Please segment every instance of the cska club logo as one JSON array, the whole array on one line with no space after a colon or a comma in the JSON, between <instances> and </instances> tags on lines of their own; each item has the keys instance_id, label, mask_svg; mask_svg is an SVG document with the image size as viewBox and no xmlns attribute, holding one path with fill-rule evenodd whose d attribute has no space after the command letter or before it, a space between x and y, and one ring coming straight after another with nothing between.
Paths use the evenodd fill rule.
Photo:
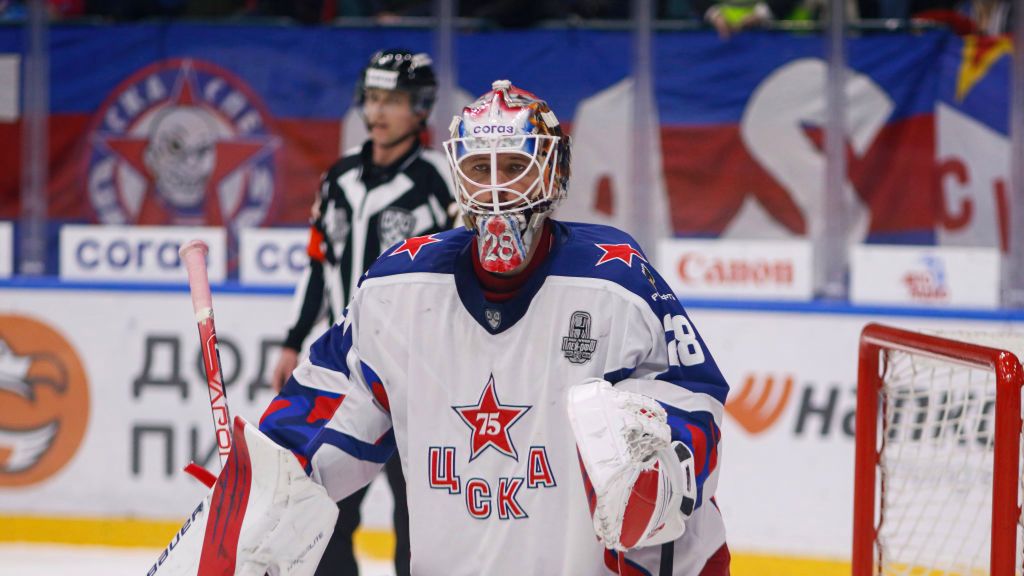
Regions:
<instances>
[{"instance_id":1,"label":"cska club logo","mask_svg":"<svg viewBox=\"0 0 1024 576\"><path fill-rule=\"evenodd\" d=\"M520 499L521 494L531 494L533 499L538 490L558 487L547 449L544 445L530 445L523 463L519 458L509 430L533 407L502 404L498 397L493 375L491 375L479 399L475 404L451 407L461 420L471 429L469 463L490 448L516 461L517 470L510 475L495 477L473 475L464 481L458 462L459 447L448 445L432 446L428 447L429 487L461 498L470 517L479 520L491 518L494 511L498 520L517 520L529 518L529 514ZM508 465L502 465L503 472L508 472Z\"/></svg>"},{"instance_id":2,"label":"cska club logo","mask_svg":"<svg viewBox=\"0 0 1024 576\"><path fill-rule=\"evenodd\" d=\"M266 219L275 191L275 154L279 141L270 128L270 117L257 95L236 77L220 67L199 60L174 59L157 62L137 72L117 86L97 114L92 126L86 157L88 197L99 221L106 224L175 225L226 225L233 231L239 227L257 225Z\"/></svg>"},{"instance_id":3,"label":"cska club logo","mask_svg":"<svg viewBox=\"0 0 1024 576\"><path fill-rule=\"evenodd\" d=\"M510 429L532 406L501 405L497 395L493 375L491 375L477 403L473 405L451 407L472 431L471 438L471 462L480 455L490 446L502 454L518 461L518 454L510 436Z\"/></svg>"}]
</instances>

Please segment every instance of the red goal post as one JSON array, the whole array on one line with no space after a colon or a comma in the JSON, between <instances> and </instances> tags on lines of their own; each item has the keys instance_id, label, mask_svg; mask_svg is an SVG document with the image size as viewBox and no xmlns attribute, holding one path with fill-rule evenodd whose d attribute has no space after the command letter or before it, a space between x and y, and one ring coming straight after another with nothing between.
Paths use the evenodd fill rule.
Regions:
<instances>
[{"instance_id":1,"label":"red goal post","mask_svg":"<svg viewBox=\"0 0 1024 576\"><path fill-rule=\"evenodd\" d=\"M899 509L898 514L923 516L909 523L900 518L889 521L899 527L886 526L888 508L900 508L903 503L893 497L914 500L928 489L917 486L948 474L940 470L945 452L970 451L980 454L964 460L950 458L948 464L958 476L970 463L991 459L991 529L987 572L993 576L1015 576L1021 568L1021 552L1018 548L1018 524L1020 520L1021 399L1024 371L1017 356L1007 350L871 323L863 329L860 340L857 396L852 576L907 573L938 574L957 573L928 565L936 555L921 542L941 529L942 521L955 525L962 521L944 507L964 496L958 494L945 503L922 500L921 510ZM947 370L972 370L993 375L995 384L986 384L995 401L981 401L973 391L962 392L952 375L936 372L936 364ZM921 360L930 366L903 369L911 383L900 390L888 383L895 378L894 357L902 356ZM886 484L900 473L899 454L907 449L910 472L891 487ZM895 537L896 546L881 542L889 529L915 531L913 535ZM977 438L991 419L991 406L995 407L994 428L981 439ZM905 446L914 443L927 446L921 458ZM938 381L939 395L927 390L929 379ZM946 535L947 543L961 546L963 539ZM959 481L968 483L974 476L968 471ZM900 547L913 549L902 559ZM948 448L933 440L940 437L949 444ZM887 446L896 455L895 459L885 454ZM972 411L971 421L962 415ZM891 568L889 562L898 563L901 567ZM987 493L988 483L978 489ZM988 472L976 476L987 480ZM926 515L933 507L934 519ZM929 469L934 460L936 471Z\"/></svg>"}]
</instances>

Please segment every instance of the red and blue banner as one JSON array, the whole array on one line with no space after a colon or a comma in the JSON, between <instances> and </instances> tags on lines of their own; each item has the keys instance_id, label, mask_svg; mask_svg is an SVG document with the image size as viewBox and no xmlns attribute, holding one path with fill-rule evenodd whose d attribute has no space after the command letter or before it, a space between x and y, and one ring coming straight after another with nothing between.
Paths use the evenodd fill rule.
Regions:
<instances>
[{"instance_id":1,"label":"red and blue banner","mask_svg":"<svg viewBox=\"0 0 1024 576\"><path fill-rule=\"evenodd\" d=\"M386 46L430 51L433 39L429 30L323 28L167 23L106 26L57 25L50 30L49 215L55 226L65 222L153 225L225 225L232 245L240 228L304 224L320 173L340 155L355 79L371 53ZM665 202L666 233L689 237L796 237L806 235L825 198L826 59L824 38L810 34L747 32L724 42L710 31L657 33L653 45L657 140L652 150L659 155L656 202ZM855 238L866 241L997 245L1008 208L1001 154L1008 157L1009 43L933 31L916 34L873 34L850 38L847 51L847 196ZM531 30L462 33L456 43L458 84L471 95L485 92L495 78L507 78L547 99L577 139L570 216L616 222L634 197L622 168L635 144L632 133L631 36L625 31ZM16 219L20 214L21 120L0 124L0 219ZM20 28L0 29L0 53L24 53ZM977 150L997 150L986 159Z\"/></svg>"}]
</instances>

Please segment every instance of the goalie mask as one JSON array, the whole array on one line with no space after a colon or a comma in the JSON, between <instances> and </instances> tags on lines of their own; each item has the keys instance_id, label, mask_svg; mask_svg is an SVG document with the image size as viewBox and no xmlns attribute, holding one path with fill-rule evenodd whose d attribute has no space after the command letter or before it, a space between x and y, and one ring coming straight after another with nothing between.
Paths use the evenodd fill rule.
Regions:
<instances>
[{"instance_id":1,"label":"goalie mask","mask_svg":"<svg viewBox=\"0 0 1024 576\"><path fill-rule=\"evenodd\" d=\"M531 244L547 218L565 195L570 172L570 139L562 131L557 119L546 103L530 93L515 87L507 79L493 82L492 89L454 118L451 127L451 137L444 146L456 186L456 199L469 227L475 230L478 236L479 259L484 269L491 272L511 272L525 262Z\"/></svg>"}]
</instances>

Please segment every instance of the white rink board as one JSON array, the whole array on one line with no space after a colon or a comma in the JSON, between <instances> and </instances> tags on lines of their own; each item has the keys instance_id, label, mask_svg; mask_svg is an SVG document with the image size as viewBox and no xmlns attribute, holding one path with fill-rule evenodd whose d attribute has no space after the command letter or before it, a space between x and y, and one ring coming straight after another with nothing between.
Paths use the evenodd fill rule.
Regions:
<instances>
[{"instance_id":1,"label":"white rink board","mask_svg":"<svg viewBox=\"0 0 1024 576\"><path fill-rule=\"evenodd\" d=\"M872 321L911 329L977 331L1011 331L1024 335L1024 323L909 317L874 317L862 315L724 311L694 308L688 311L731 386L723 430L722 468L717 499L725 518L730 548L750 552L848 558L852 541L852 512L854 445L852 433L859 334L864 325ZM741 396L744 385L750 381L752 392L744 406L751 407L766 387L769 376L773 381L765 414L771 406L784 405L775 422L753 434L735 415L744 411L734 402ZM787 379L792 382L788 400L781 402ZM802 405L819 411L806 410L800 419Z\"/></svg>"},{"instance_id":2,"label":"white rink board","mask_svg":"<svg viewBox=\"0 0 1024 576\"><path fill-rule=\"evenodd\" d=\"M88 376L90 414L84 440L68 464L48 479L23 487L0 486L0 516L25 514L177 520L205 493L199 484L179 471L191 456L190 439L193 427L204 451L213 443L205 384L197 368L197 333L186 291L164 292L1 288L0 293L0 336L10 339L10 315L29 316L59 331L76 351ZM756 399L771 375L774 386L768 406L774 405L788 377L793 384L777 420L762 419L763 430L753 433L747 429L759 423L748 415L738 420L739 406L730 403L723 427L722 472L717 500L726 519L730 545L736 550L812 556L848 557L851 538L853 439L844 429L844 417L853 410L858 333L867 321L880 321L909 328L1024 331L1024 324L973 320L722 310L694 306L688 310L733 388L730 399L736 401L749 380ZM291 306L291 296L217 293L214 298L229 401L232 411L255 422L274 394L267 388L253 387L260 377L261 343L281 339ZM187 400L176 386L143 385L135 398L132 383L145 373L146 341L155 337L180 342L179 374L188 382ZM363 510L366 527L384 528L390 525L390 500L386 490L376 485ZM148 434L133 471L132 430L141 426L171 429L175 445L168 474L162 439ZM169 348L162 349L149 369L150 376L165 377L171 373ZM277 357L272 350L261 369L267 374ZM817 408L818 412L804 410L803 427L799 430L801 406ZM8 426L0 408L0 428ZM215 453L207 464L217 469ZM831 402L831 419L824 417Z\"/></svg>"},{"instance_id":3,"label":"white rink board","mask_svg":"<svg viewBox=\"0 0 1024 576\"><path fill-rule=\"evenodd\" d=\"M199 351L197 329L188 292L88 291L38 290L5 290L0 293L0 334L14 350L19 339L4 329L5 314L23 315L42 322L59 331L77 352L87 374L90 413L85 437L73 459L55 475L38 484L18 489L0 488L0 509L7 512L54 513L94 516L133 516L165 518L180 516L205 492L199 483L179 471L190 460L190 430L195 426L204 453L212 440L212 424L206 385L196 363ZM250 401L244 388L257 377L260 340L275 340L283 336L288 297L222 295L214 291L214 304L229 405L232 412L255 422L274 394L264 388ZM133 382L145 374L146 338L157 337L180 342L179 374L187 381L188 398L183 400L178 387L145 385L133 397ZM171 473L167 475L162 441L148 435L140 454L137 474L132 471L132 430L137 426L172 427L175 449L171 457ZM166 377L172 373L170 348L161 349L149 374ZM239 365L230 345L235 344L243 359L240 377L231 382ZM210 461L201 463L214 470L220 469L215 453Z\"/></svg>"},{"instance_id":4,"label":"white rink board","mask_svg":"<svg viewBox=\"0 0 1024 576\"><path fill-rule=\"evenodd\" d=\"M125 517L164 520L181 519L206 492L200 484L180 470L192 458L191 439L193 428L204 456L213 442L212 422L205 380L198 365L198 333L187 291L24 290L0 289L0 339L18 340L4 327L11 315L25 316L46 324L62 334L80 358L86 372L89 391L89 417L84 439L69 462L52 476L36 484L20 487L0 486L0 514L36 514L50 516ZM255 423L274 395L268 387L258 385L262 368L264 383L277 357L277 347L271 347L261 368L261 343L283 339L292 305L290 295L219 294L215 286L213 295L221 357L230 411ZM133 382L145 374L147 337L180 342L179 373L187 382L188 398L183 400L178 386L141 385L138 397L133 396ZM391 498L382 477L371 487L371 497L364 501L363 522L366 527L390 527ZM137 427L171 428L174 446L168 461L162 436L145 434L134 471L132 433ZM165 378L171 374L171 348L162 348L153 358L150 375ZM202 464L214 472L220 469L215 452ZM306 343L307 347L326 326L318 326ZM5 426L0 408L0 429Z\"/></svg>"}]
</instances>

